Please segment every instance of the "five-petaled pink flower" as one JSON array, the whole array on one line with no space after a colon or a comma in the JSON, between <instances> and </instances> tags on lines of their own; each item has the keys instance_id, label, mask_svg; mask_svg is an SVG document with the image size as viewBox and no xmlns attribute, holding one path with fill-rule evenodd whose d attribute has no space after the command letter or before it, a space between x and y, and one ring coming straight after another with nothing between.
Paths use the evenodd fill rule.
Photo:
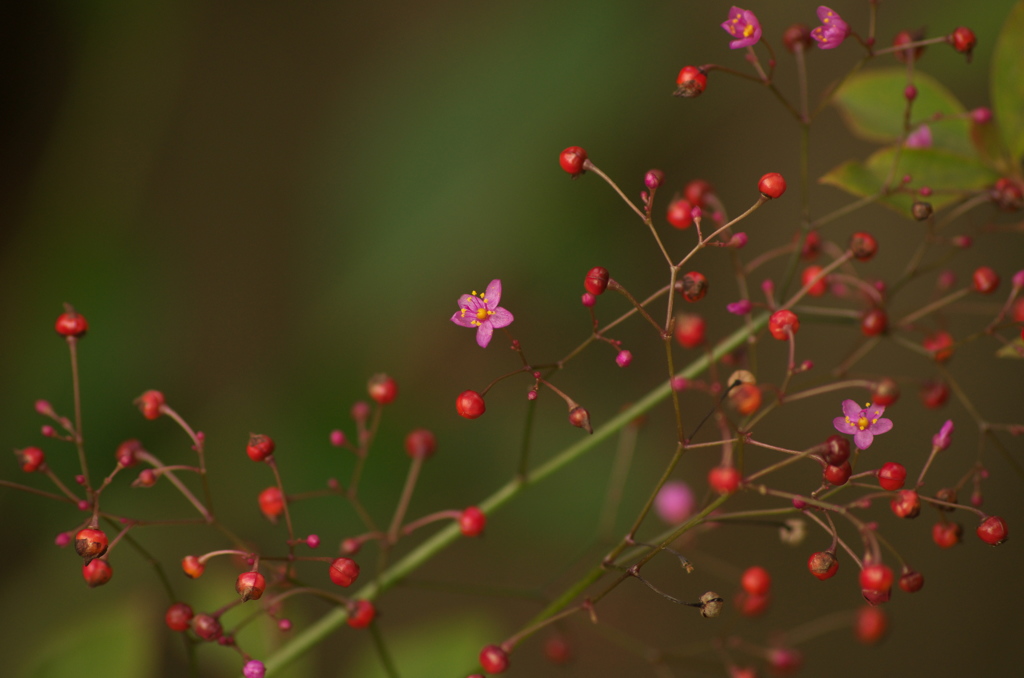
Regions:
<instances>
[{"instance_id":1,"label":"five-petaled pink flower","mask_svg":"<svg viewBox=\"0 0 1024 678\"><path fill-rule=\"evenodd\" d=\"M483 294L477 295L477 292L462 295L458 302L461 309L452 316L451 321L463 327L473 327L477 328L476 340L479 346L486 347L490 342L494 329L507 326L513 322L513 315L507 310L498 306L501 295L501 281L497 279L491 281Z\"/></svg>"},{"instance_id":2,"label":"five-petaled pink flower","mask_svg":"<svg viewBox=\"0 0 1024 678\"><path fill-rule=\"evenodd\" d=\"M853 435L856 447L861 450L865 450L872 444L874 436L890 431L893 426L892 420L881 417L885 410L884 406L867 404L863 410L855 401L847 399L843 403L842 407L845 417L835 417L833 422L835 429L841 433Z\"/></svg>"},{"instance_id":3,"label":"five-petaled pink flower","mask_svg":"<svg viewBox=\"0 0 1024 678\"><path fill-rule=\"evenodd\" d=\"M722 23L721 27L736 39L730 42L730 49L737 49L754 45L761 39L762 29L756 17L751 11L734 6L730 10L728 20Z\"/></svg>"},{"instance_id":4,"label":"five-petaled pink flower","mask_svg":"<svg viewBox=\"0 0 1024 678\"><path fill-rule=\"evenodd\" d=\"M818 43L818 47L822 49L832 49L838 47L851 32L849 25L833 10L825 6L818 6L817 15L822 24L811 31L811 37Z\"/></svg>"}]
</instances>

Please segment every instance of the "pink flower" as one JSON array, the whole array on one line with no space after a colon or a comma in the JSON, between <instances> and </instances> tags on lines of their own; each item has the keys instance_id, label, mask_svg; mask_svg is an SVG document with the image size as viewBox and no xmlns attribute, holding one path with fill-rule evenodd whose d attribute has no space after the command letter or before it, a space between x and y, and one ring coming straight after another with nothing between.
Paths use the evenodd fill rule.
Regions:
<instances>
[{"instance_id":1,"label":"pink flower","mask_svg":"<svg viewBox=\"0 0 1024 678\"><path fill-rule=\"evenodd\" d=\"M939 450L944 450L948 448L951 443L951 437L954 427L952 420L947 420L936 435L933 436L933 445Z\"/></svg>"},{"instance_id":2,"label":"pink flower","mask_svg":"<svg viewBox=\"0 0 1024 678\"><path fill-rule=\"evenodd\" d=\"M832 49L838 47L850 33L849 25L835 12L826 6L818 6L817 15L822 24L811 31L811 37L818 43L818 47L822 49Z\"/></svg>"},{"instance_id":3,"label":"pink flower","mask_svg":"<svg viewBox=\"0 0 1024 678\"><path fill-rule=\"evenodd\" d=\"M729 18L721 24L722 28L736 39L730 42L730 49L737 49L754 45L761 39L762 29L755 15L748 10L733 6L729 13Z\"/></svg>"},{"instance_id":4,"label":"pink flower","mask_svg":"<svg viewBox=\"0 0 1024 678\"><path fill-rule=\"evenodd\" d=\"M872 444L874 436L890 431L893 426L892 420L881 417L885 410L885 406L873 405L869 404L862 410L855 401L847 399L843 403L842 407L845 417L835 417L833 422L835 429L841 433L853 435L856 447L861 450L866 450Z\"/></svg>"},{"instance_id":5,"label":"pink flower","mask_svg":"<svg viewBox=\"0 0 1024 678\"><path fill-rule=\"evenodd\" d=\"M475 291L471 294L462 295L458 302L461 309L452 316L451 321L463 327L473 327L477 328L476 340L479 346L485 348L490 342L494 329L505 327L512 323L514 319L513 315L505 309L498 306L501 295L501 281L495 278L487 287L485 293L478 296Z\"/></svg>"},{"instance_id":6,"label":"pink flower","mask_svg":"<svg viewBox=\"0 0 1024 678\"><path fill-rule=\"evenodd\" d=\"M931 148L933 140L929 125L921 125L907 135L905 142L906 148Z\"/></svg>"}]
</instances>

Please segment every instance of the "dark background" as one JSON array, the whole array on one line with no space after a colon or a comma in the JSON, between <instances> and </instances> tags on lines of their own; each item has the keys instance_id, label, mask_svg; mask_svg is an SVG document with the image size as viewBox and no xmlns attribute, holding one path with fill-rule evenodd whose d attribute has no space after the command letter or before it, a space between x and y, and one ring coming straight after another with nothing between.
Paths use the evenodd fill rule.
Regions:
<instances>
[{"instance_id":1,"label":"dark background","mask_svg":"<svg viewBox=\"0 0 1024 678\"><path fill-rule=\"evenodd\" d=\"M191 424L206 433L217 514L237 531L273 548L284 533L258 515L255 495L273 479L242 452L250 430L273 435L288 491L319 488L330 475L346 481L353 459L326 445L330 428L354 431L347 414L373 372L396 376L402 395L388 411L363 487L370 510L388 517L407 470L400 440L411 427L430 426L442 441L412 503L412 515L475 503L506 481L514 470L526 384L514 381L493 392L485 418L471 423L454 416L453 397L517 366L499 339L485 352L448 320L459 295L501 277L516 334L536 362L559 358L586 336L589 323L578 302L582 273L599 263L640 296L665 283L659 255L641 224L596 176L570 182L554 161L562 147L579 144L633 196L647 168L665 169L670 193L697 176L712 182L734 215L756 199L756 179L769 170L791 176L790 193L749 220L747 257L785 242L798 225L797 127L760 87L715 73L704 96L688 102L670 96L680 66L712 62L744 67L720 28L730 3L565 1L475 2L58 2L10 3L0 11L0 441L10 449L41 443L54 468L69 478L77 464L71 447L40 439L33 400L47 397L63 414L72 412L67 352L51 329L63 301L73 303L91 322L81 353L86 435L94 478L107 474L118 442L136 436L166 461L191 462L187 443L169 420L144 421L130 401L147 388L159 388ZM604 553L591 546L614 447L607 444L494 515L483 540L460 543L381 601L381 624L404 677L468 674L479 646L509 636ZM805 572L806 556L829 545L816 529L797 549L780 545L771 528L737 527L702 535L687 554L702 570L690 581L668 560L649 567L651 577L677 596L695 599L710 586L730 595L740 570L758 562L775 573L775 606L764 618L704 620L628 582L601 604L597 628L580 617L567 625L577 660L557 669L541 659L542 635L518 648L510 675L724 675L715 653L687 654L711 637L738 634L756 643L859 604L855 567L847 557L836 579L819 583ZM4 489L0 494L7 530L1 582L6 617L0 647L13 675L150 676L183 674L181 646L159 621L167 602L148 565L122 544L112 555L115 579L96 591L83 586L76 556L51 546L54 536L83 519L64 506ZM964 511L965 544L945 552L930 543L931 510L912 522L897 522L881 501L872 510L886 535L928 580L921 594L894 593L888 641L866 650L843 627L799 646L808 655L804 675L1009 675L1019 669L1020 540L990 550L975 538L973 517ZM975 458L977 430L956 400L939 413L920 406L914 381L935 376L934 366L888 342L860 366L866 374L904 376L904 398L888 412L897 426L869 451L866 463L901 460L914 478L942 421L957 421L956 443L936 462L926 490L956 483ZM970 108L988 103L987 76L994 38L1012 2L938 3L881 3L879 41L923 24L935 36L967 23L980 39L971 65L945 45L930 48L919 68L941 79ZM557 381L601 422L663 378L663 352L638 322L617 334L635 354L633 367L619 371L608 348L592 348ZM182 555L222 547L223 541L201 527L139 529L137 539L166 563L181 598L210 610L232 599L233 565L217 561L199 582L183 582L175 564ZM951 366L989 420L1021 422L1021 365L992 359L995 342L979 341L960 351ZM870 228L882 248L865 275L887 278L899 273L922 229L876 207L830 225L824 235L842 244L851 231ZM624 530L672 451L670 413L654 410L641 437L619 525ZM828 436L841 396L782 409L758 430L764 439L799 450ZM283 675L379 675L366 638L345 628ZM166 486L132 491L122 476L106 496L104 508L142 517L191 517L190 508ZM795 20L815 25L814 3L750 1L778 55L780 87L793 93L793 68L777 37ZM873 147L849 137L831 109L812 131L812 177ZM702 308L717 339L737 326L721 309L737 297L726 255L714 250L697 260L713 287ZM346 506L323 500L295 508L300 531L320 533L325 554L359 527ZM985 508L1021 526L1021 477L990 447ZM992 265L1007 280L1020 265L1020 239L984 239L949 265L965 281L976 265ZM825 368L846 354L856 341L842 328L808 325L797 354ZM545 459L581 434L565 424L561 403L541 399L536 457ZM853 43L808 57L816 91L857 60ZM949 322L957 337L993 317L1007 285ZM203 646L198 656L211 675L236 675L239 661L231 651ZM694 454L677 471L699 489L716 453ZM849 200L836 189L812 187L812 212L819 215ZM900 316L931 298L932 276L893 304ZM279 637L258 623L242 643L260 657ZM671 672L658 673L636 653L635 642L665 651ZM833 3L858 31L867 23L867 2ZM312 605L287 611L299 629L325 609ZM964 233L992 216L982 208L953 227ZM692 243L691 231L665 236L676 252ZM815 481L805 468L791 487L808 491ZM9 456L1 477L25 480ZM1020 463L1021 439L1003 439ZM522 595L496 596L497 584Z\"/></svg>"}]
</instances>

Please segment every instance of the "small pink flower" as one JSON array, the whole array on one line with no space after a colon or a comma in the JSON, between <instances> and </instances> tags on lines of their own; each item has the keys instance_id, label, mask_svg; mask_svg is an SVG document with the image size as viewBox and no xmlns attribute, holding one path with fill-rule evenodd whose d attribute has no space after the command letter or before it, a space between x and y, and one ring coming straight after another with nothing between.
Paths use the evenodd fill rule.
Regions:
<instances>
[{"instance_id":1,"label":"small pink flower","mask_svg":"<svg viewBox=\"0 0 1024 678\"><path fill-rule=\"evenodd\" d=\"M954 427L952 420L947 420L936 435L933 436L933 445L940 450L944 450L948 448L951 443L951 437Z\"/></svg>"},{"instance_id":2,"label":"small pink flower","mask_svg":"<svg viewBox=\"0 0 1024 678\"><path fill-rule=\"evenodd\" d=\"M892 420L881 417L885 410L884 406L867 404L863 410L855 401L847 399L843 402L842 407L845 417L835 417L833 422L835 429L841 433L853 435L856 447L861 450L867 450L873 442L874 436L890 431L893 426Z\"/></svg>"},{"instance_id":3,"label":"small pink flower","mask_svg":"<svg viewBox=\"0 0 1024 678\"><path fill-rule=\"evenodd\" d=\"M680 524L692 515L697 505L697 500L692 490L686 483L679 481L667 481L655 497L655 511L664 522L670 525Z\"/></svg>"},{"instance_id":4,"label":"small pink flower","mask_svg":"<svg viewBox=\"0 0 1024 678\"><path fill-rule=\"evenodd\" d=\"M933 140L929 125L921 125L907 135L905 142L906 148L931 148Z\"/></svg>"},{"instance_id":5,"label":"small pink flower","mask_svg":"<svg viewBox=\"0 0 1024 678\"><path fill-rule=\"evenodd\" d=\"M500 280L494 279L487 287L485 293L478 295L475 291L471 294L462 295L459 300L460 310L451 317L451 321L460 326L477 328L476 340L479 346L485 348L490 342L494 329L506 327L513 322L514 318L510 312L499 306L502 289Z\"/></svg>"},{"instance_id":6,"label":"small pink flower","mask_svg":"<svg viewBox=\"0 0 1024 678\"><path fill-rule=\"evenodd\" d=\"M817 43L820 49L832 49L838 47L851 32L849 26L836 12L825 6L818 6L817 15L822 24L811 31L811 36Z\"/></svg>"},{"instance_id":7,"label":"small pink flower","mask_svg":"<svg viewBox=\"0 0 1024 678\"><path fill-rule=\"evenodd\" d=\"M724 30L736 39L730 42L730 49L737 49L754 45L761 39L762 29L755 15L748 10L733 6L729 13L729 18L720 25Z\"/></svg>"}]
</instances>

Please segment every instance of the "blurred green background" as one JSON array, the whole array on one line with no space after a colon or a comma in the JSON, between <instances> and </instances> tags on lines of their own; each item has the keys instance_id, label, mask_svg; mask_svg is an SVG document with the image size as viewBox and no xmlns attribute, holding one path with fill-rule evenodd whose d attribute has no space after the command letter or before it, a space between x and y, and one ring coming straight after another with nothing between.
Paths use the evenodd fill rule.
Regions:
<instances>
[{"instance_id":1,"label":"blurred green background","mask_svg":"<svg viewBox=\"0 0 1024 678\"><path fill-rule=\"evenodd\" d=\"M7 5L2 11L0 155L0 441L10 449L39 443L66 478L77 465L69 448L41 439L33 401L43 397L72 414L67 352L51 329L63 301L73 303L91 322L81 350L86 435L94 478L108 473L118 442L136 436L167 462L194 458L170 420L144 421L130 401L152 387L207 437L217 514L238 532L272 549L285 532L266 526L254 499L272 476L243 456L249 431L271 434L288 491L319 489L331 475L347 482L353 459L326 444L332 427L354 432L347 413L373 372L395 375L402 395L389 410L364 482L367 505L385 522L406 474L403 435L419 425L436 431L441 449L424 471L411 514L470 505L488 495L514 472L527 384L513 380L490 395L486 417L470 423L455 416L452 399L519 364L498 339L482 352L470 333L447 322L459 295L501 277L517 335L533 361L557 360L586 335L590 323L578 303L584 271L601 264L639 296L664 283L659 254L639 222L595 175L570 182L555 161L561 148L579 144L633 196L647 168L664 169L669 193L697 176L711 181L734 214L756 199L756 179L770 170L792 177L790 193L745 223L749 257L786 241L797 226L797 129L765 90L715 73L703 98L687 101L670 96L680 66L713 62L744 67L719 27L731 3L520 0L516 2L48 2ZM614 445L606 445L493 516L485 538L457 545L380 601L382 628L404 677L465 675L479 647L510 635L604 552L592 547ZM0 590L8 614L0 640L8 676L184 676L182 645L161 624L166 600L149 567L123 544L112 555L115 578L99 590L84 587L75 554L53 547L53 537L83 519L65 507L5 489L0 494L8 529ZM828 544L817 531L798 549L781 545L770 528L715 529L690 546L701 573L686 580L667 559L650 567L651 577L677 596L695 599L709 587L731 595L737 571L758 562L776 573L775 606L764 618L704 621L628 582L600 605L598 628L581 618L566 625L576 660L555 668L542 658L543 633L516 650L510 676L723 675L715 655L675 658L695 641L733 632L756 642L860 602L852 561L829 583L814 582L805 572L806 556ZM928 581L918 595L893 594L890 636L883 645L864 650L845 628L806 644L806 675L1012 675L1024 658L1019 623L1021 540L983 549L965 512L965 544L942 552L930 542L931 513L898 524L881 502L873 509L888 536ZM946 46L930 47L920 68L944 81L969 108L986 104L990 51L1011 0L959 3L881 3L880 42L923 24L935 36L969 24L980 40L971 65ZM956 401L937 413L921 407L912 380L933 377L935 367L887 344L860 367L868 374L905 374L904 398L889 411L898 426L870 451L919 470L932 434L948 416L957 421L956 443L929 475L929 489L955 483L974 459L976 430ZM663 378L663 352L638 322L617 335L636 356L629 370L615 368L612 351L596 346L557 379L600 423ZM138 541L165 563L182 599L213 610L234 597L232 564L216 562L199 582L184 581L175 565L181 556L223 546L211 530L170 526L137 531ZM993 343L981 341L962 350L952 364L991 421L1020 421L1024 390L1020 365L992 360ZM828 227L825 236L844 243L848 233L869 226L882 247L868 274L882 279L899 272L921 229L875 207ZM365 636L345 628L281 676L374 676L380 670ZM672 451L670 414L661 407L643 431L618 526L624 530ZM798 449L828 437L841 398L827 398L765 420L763 437ZM104 509L145 518L193 516L165 484L144 492L119 481L105 496ZM779 54L779 85L791 93L796 78L777 36L795 20L815 25L814 3L748 0ZM346 505L324 499L295 507L300 532L318 531L323 555L360 528ZM711 250L697 262L713 286L701 308L717 338L737 326L721 309L736 296L727 255ZM812 174L873 149L848 137L833 110L825 112L812 133ZM990 448L986 509L1023 525L1019 476ZM1020 239L984 239L951 265L963 281L982 262L1008 277L1021 265ZM542 460L578 437L559 402L546 397L538 409L536 456ZM831 365L855 343L847 332L813 324L802 331L798 357ZM859 55L852 44L809 56L812 80L818 91ZM202 647L204 675L236 675L240 661L227 649ZM622 640L629 633L666 652L671 672L658 674ZM258 622L240 640L257 656L283 639ZM699 487L714 455L693 454L677 473ZM810 205L817 215L849 200L833 188L813 188ZM931 278L895 302L894 314L911 311L931 294ZM858 31L866 24L866 1L832 4ZM287 610L299 630L326 608L313 604ZM690 231L665 235L677 253L693 241ZM25 480L9 455L0 478ZM963 232L991 216L981 209L962 221ZM606 318L623 306L611 298L598 307ZM980 313L952 330L985 323Z\"/></svg>"}]
</instances>

